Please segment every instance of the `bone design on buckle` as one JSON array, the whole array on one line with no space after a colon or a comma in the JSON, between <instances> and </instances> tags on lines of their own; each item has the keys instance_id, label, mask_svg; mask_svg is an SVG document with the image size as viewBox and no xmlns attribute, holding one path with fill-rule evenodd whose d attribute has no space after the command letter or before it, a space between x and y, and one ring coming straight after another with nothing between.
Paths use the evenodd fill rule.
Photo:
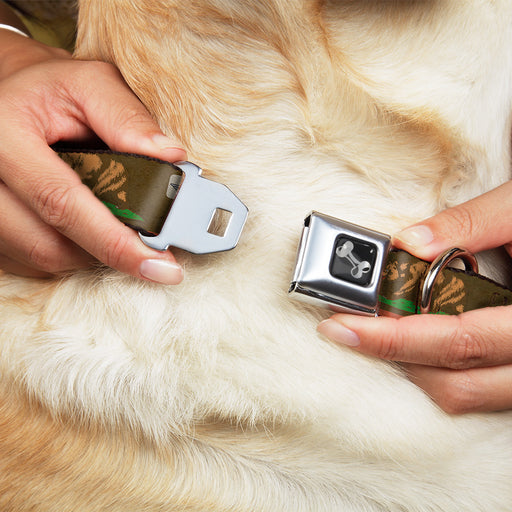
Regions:
<instances>
[{"instance_id":1,"label":"bone design on buckle","mask_svg":"<svg viewBox=\"0 0 512 512\"><path fill-rule=\"evenodd\" d=\"M331 274L335 277L347 280L354 283L367 286L371 279L371 271L374 266L377 249L373 244L368 244L354 239L352 240L346 237L340 237L336 242L331 264Z\"/></svg>"}]
</instances>

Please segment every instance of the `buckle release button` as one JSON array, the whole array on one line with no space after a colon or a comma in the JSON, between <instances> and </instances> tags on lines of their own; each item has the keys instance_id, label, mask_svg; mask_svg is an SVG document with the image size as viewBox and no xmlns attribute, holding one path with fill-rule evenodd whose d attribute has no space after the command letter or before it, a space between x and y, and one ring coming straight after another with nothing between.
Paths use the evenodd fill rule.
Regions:
<instances>
[{"instance_id":1,"label":"buckle release button","mask_svg":"<svg viewBox=\"0 0 512 512\"><path fill-rule=\"evenodd\" d=\"M390 236L371 230L313 211L305 220L294 272L289 291L291 297L328 308L334 311L374 316L378 313L378 296L382 273L390 246Z\"/></svg>"}]
</instances>

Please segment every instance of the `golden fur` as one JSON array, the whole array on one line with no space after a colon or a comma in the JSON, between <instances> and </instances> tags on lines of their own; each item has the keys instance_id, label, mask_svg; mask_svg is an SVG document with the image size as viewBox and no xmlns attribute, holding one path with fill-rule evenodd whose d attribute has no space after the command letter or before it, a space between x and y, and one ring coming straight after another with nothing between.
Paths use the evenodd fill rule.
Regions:
<instances>
[{"instance_id":1,"label":"golden fur","mask_svg":"<svg viewBox=\"0 0 512 512\"><path fill-rule=\"evenodd\" d=\"M8 276L1 276L0 427L0 507L2 511L454 511L507 511L512 503L512 414L455 416L443 413L394 365L333 346L314 332L316 324L329 313L289 301L287 292L303 217L313 209L389 233L500 184L510 177L510 108L512 96L512 5L507 1L410 0L384 1L232 0L81 0L77 57L113 62L165 131L183 141L192 161L203 167L206 175L227 184L249 206L250 216L239 246L232 252L198 257L175 251L186 272L186 281L176 288L144 283L108 270L82 272L51 283Z\"/></svg>"}]
</instances>

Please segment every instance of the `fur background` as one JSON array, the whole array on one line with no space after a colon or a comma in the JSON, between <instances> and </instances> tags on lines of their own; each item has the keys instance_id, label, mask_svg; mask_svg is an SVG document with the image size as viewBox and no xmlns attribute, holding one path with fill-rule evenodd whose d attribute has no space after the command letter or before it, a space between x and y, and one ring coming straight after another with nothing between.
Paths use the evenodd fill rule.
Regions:
<instances>
[{"instance_id":1,"label":"fur background","mask_svg":"<svg viewBox=\"0 0 512 512\"><path fill-rule=\"evenodd\" d=\"M168 134L182 140L191 160L202 167L205 175L228 185L249 207L249 220L236 250L198 257L175 251L187 275L181 286L167 287L139 281L106 269L82 272L49 282L3 275L0 279L0 509L7 511L478 511L507 511L512 504L512 414L506 413L448 416L404 376L399 366L368 358L333 345L315 333L316 324L329 313L288 300L287 294L303 219L312 209L388 233L503 183L510 175L510 119L512 91L512 4L507 1L429 1L195 0L185 3L172 0L81 0L77 57L112 62Z\"/></svg>"}]
</instances>

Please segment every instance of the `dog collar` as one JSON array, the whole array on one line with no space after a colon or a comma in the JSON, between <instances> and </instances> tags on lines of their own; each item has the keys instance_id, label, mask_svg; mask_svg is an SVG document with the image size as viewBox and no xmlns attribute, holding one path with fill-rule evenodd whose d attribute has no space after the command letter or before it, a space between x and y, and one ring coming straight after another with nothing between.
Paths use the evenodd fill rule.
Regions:
<instances>
[{"instance_id":1,"label":"dog collar","mask_svg":"<svg viewBox=\"0 0 512 512\"><path fill-rule=\"evenodd\" d=\"M478 308L512 304L512 291L478 274L474 257L466 251L454 248L444 253L431 264L404 251L391 248L390 236L313 211L305 220L294 273L289 292L293 298L328 307L333 310L374 316L381 312L400 315L420 313L456 314ZM137 231L145 245L164 251L170 246L200 254L231 250L238 244L249 210L226 186L201 176L201 168L190 162L170 163L147 157L101 150L91 151L58 148L57 154L78 173L82 180L93 192L120 220ZM464 259L466 271L444 267L455 258Z\"/></svg>"},{"instance_id":2,"label":"dog collar","mask_svg":"<svg viewBox=\"0 0 512 512\"><path fill-rule=\"evenodd\" d=\"M181 162L173 164L144 156L102 151L69 150L59 148L56 153L78 173L82 180L105 205L121 220L127 225L138 231L143 242L154 249L166 250L170 245L197 254L211 253L233 249L237 244L248 214L248 209L226 186L201 176L202 170L192 162Z\"/></svg>"},{"instance_id":3,"label":"dog collar","mask_svg":"<svg viewBox=\"0 0 512 512\"><path fill-rule=\"evenodd\" d=\"M374 316L380 313L404 316L419 313L456 314L479 308L512 304L512 291L477 273L478 269L475 257L463 249L453 248L442 254L432 263L421 260L407 252L391 247L391 239L388 235L361 227L317 212L312 212L305 220L289 294L294 298L329 308L334 311ZM445 267L456 258L463 259L466 269L462 270Z\"/></svg>"}]
</instances>

